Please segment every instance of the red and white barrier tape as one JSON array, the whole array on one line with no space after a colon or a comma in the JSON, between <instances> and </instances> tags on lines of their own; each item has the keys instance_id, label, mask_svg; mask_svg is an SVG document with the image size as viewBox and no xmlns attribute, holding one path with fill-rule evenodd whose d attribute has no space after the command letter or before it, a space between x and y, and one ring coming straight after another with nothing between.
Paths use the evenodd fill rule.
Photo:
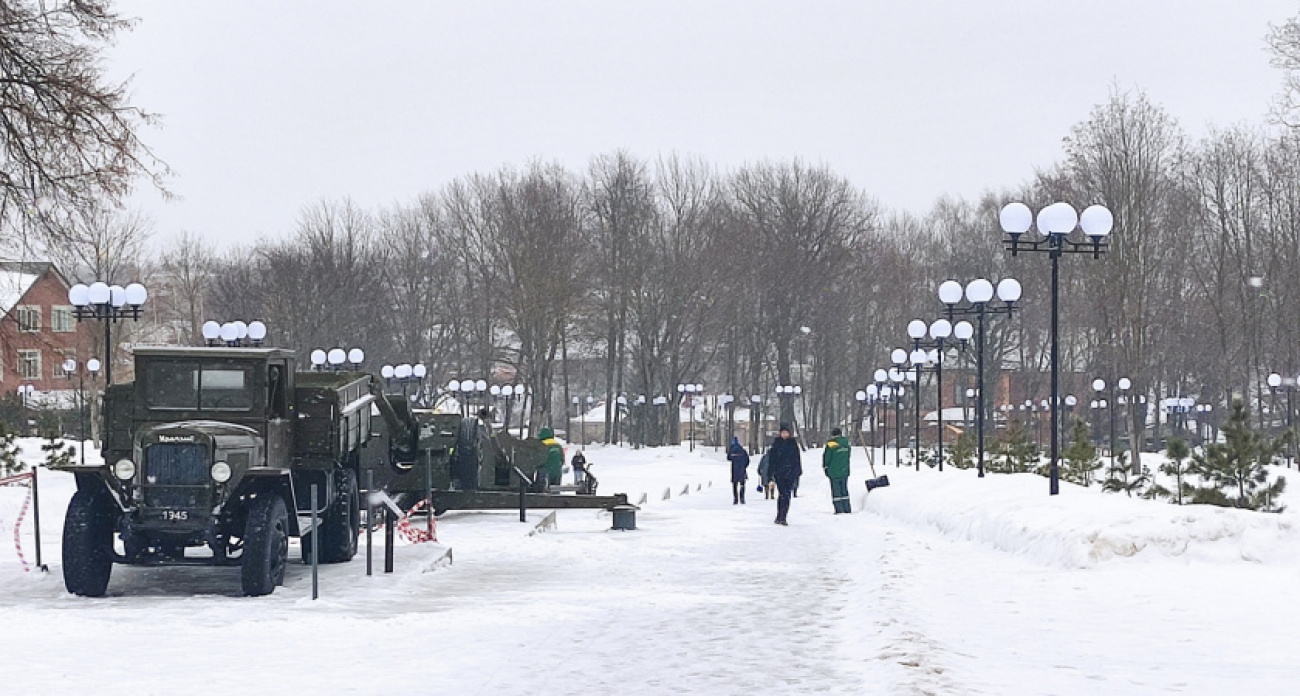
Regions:
<instances>
[{"instance_id":1,"label":"red and white barrier tape","mask_svg":"<svg viewBox=\"0 0 1300 696\"><path fill-rule=\"evenodd\" d=\"M25 572L29 572L30 568L23 553L20 538L20 530L32 500L32 494L29 482L28 491L14 525L14 533L13 537L16 552ZM0 479L0 486L12 485L25 481L30 481L33 477L33 473L26 473Z\"/></svg>"},{"instance_id":2,"label":"red and white barrier tape","mask_svg":"<svg viewBox=\"0 0 1300 696\"><path fill-rule=\"evenodd\" d=\"M424 530L414 528L410 522L410 516L418 510L427 505L427 499L422 499L403 515L398 521L397 530L411 543L415 544L429 542L437 542L436 533L436 519L431 513L428 517L428 528Z\"/></svg>"},{"instance_id":3,"label":"red and white barrier tape","mask_svg":"<svg viewBox=\"0 0 1300 696\"><path fill-rule=\"evenodd\" d=\"M0 486L14 484L25 481L28 481L32 478L33 474L29 472L29 473L20 474L4 478L0 478Z\"/></svg>"}]
</instances>

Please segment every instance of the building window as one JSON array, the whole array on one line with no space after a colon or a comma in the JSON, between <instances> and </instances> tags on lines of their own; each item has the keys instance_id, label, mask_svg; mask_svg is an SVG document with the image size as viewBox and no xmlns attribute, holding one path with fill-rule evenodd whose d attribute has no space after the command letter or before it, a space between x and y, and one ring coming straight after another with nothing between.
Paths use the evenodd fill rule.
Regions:
<instances>
[{"instance_id":1,"label":"building window","mask_svg":"<svg viewBox=\"0 0 1300 696\"><path fill-rule=\"evenodd\" d=\"M21 379L41 379L41 355L39 349L27 350L18 350L18 372Z\"/></svg>"},{"instance_id":2,"label":"building window","mask_svg":"<svg viewBox=\"0 0 1300 696\"><path fill-rule=\"evenodd\" d=\"M18 325L19 331L26 332L38 332L41 328L41 311L39 306L19 306L15 308L15 315Z\"/></svg>"},{"instance_id":3,"label":"building window","mask_svg":"<svg viewBox=\"0 0 1300 696\"><path fill-rule=\"evenodd\" d=\"M62 351L58 357L60 358L52 368L52 376L55 378L71 378L72 374L64 370L64 363L69 359L76 360L76 355L75 351Z\"/></svg>"},{"instance_id":4,"label":"building window","mask_svg":"<svg viewBox=\"0 0 1300 696\"><path fill-rule=\"evenodd\" d=\"M51 308L51 325L52 331L62 333L73 332L77 329L72 306L55 306Z\"/></svg>"}]
</instances>

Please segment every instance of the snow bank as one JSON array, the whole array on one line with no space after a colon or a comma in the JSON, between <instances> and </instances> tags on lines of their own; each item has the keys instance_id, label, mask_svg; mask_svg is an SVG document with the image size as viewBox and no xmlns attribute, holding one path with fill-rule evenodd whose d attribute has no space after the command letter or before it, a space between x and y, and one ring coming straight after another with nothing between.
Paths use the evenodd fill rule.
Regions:
<instances>
[{"instance_id":1,"label":"snow bank","mask_svg":"<svg viewBox=\"0 0 1300 696\"><path fill-rule=\"evenodd\" d=\"M867 493L862 503L867 511L914 525L933 528L955 538L975 541L1053 567L1086 568L1119 558L1179 558L1221 562L1272 563L1295 559L1298 538L1292 513L1263 513L1201 505L1176 506L1165 502L1130 498L1062 482L1060 496L1048 496L1048 480L1032 474L977 476L973 470L920 471L890 467L879 472L889 474L892 486Z\"/></svg>"}]
</instances>

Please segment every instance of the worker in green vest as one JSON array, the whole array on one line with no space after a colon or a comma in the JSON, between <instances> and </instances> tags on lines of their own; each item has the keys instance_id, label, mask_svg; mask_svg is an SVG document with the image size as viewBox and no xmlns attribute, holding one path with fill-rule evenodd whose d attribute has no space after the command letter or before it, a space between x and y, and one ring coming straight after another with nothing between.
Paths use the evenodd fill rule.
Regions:
<instances>
[{"instance_id":1,"label":"worker in green vest","mask_svg":"<svg viewBox=\"0 0 1300 696\"><path fill-rule=\"evenodd\" d=\"M833 505L836 514L851 512L851 505L849 497L847 483L850 473L850 459L851 447L847 438L842 435L841 429L833 428L832 437L825 447L823 455L823 469L826 475L830 480Z\"/></svg>"},{"instance_id":2,"label":"worker in green vest","mask_svg":"<svg viewBox=\"0 0 1300 696\"><path fill-rule=\"evenodd\" d=\"M547 457L545 465L545 471L549 485L556 486L561 485L564 461L564 452L562 446L554 437L552 429L543 426L538 433L539 438L547 448Z\"/></svg>"}]
</instances>

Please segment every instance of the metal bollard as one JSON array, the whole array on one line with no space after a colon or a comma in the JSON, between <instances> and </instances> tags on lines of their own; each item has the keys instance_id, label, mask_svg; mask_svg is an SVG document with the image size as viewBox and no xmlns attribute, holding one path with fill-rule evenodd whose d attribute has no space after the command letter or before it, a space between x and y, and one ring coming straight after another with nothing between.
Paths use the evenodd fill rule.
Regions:
<instances>
[{"instance_id":1,"label":"metal bollard","mask_svg":"<svg viewBox=\"0 0 1300 696\"><path fill-rule=\"evenodd\" d=\"M366 511L366 575L371 577L372 573L373 517L374 507L371 498L373 487L373 470L366 470L366 493L365 497Z\"/></svg>"},{"instance_id":2,"label":"metal bollard","mask_svg":"<svg viewBox=\"0 0 1300 696\"><path fill-rule=\"evenodd\" d=\"M392 510L387 506L385 506L385 540L386 546L385 550L384 573L392 573L394 566L394 536L396 517Z\"/></svg>"},{"instance_id":3,"label":"metal bollard","mask_svg":"<svg viewBox=\"0 0 1300 696\"><path fill-rule=\"evenodd\" d=\"M310 488L311 502L311 529L312 589L312 600L318 599L318 569L319 531L317 505L317 499L318 488L317 484L313 483Z\"/></svg>"}]
</instances>

